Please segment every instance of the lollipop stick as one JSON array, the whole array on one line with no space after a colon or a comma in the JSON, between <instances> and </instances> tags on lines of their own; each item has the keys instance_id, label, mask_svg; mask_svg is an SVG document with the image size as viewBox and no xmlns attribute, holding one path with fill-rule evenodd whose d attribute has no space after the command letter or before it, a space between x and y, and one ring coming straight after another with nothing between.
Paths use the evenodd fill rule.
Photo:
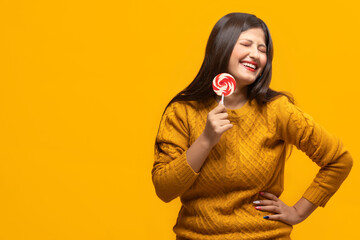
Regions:
<instances>
[{"instance_id":1,"label":"lollipop stick","mask_svg":"<svg viewBox=\"0 0 360 240\"><path fill-rule=\"evenodd\" d=\"M221 103L223 106L224 102L224 94L222 94Z\"/></svg>"}]
</instances>

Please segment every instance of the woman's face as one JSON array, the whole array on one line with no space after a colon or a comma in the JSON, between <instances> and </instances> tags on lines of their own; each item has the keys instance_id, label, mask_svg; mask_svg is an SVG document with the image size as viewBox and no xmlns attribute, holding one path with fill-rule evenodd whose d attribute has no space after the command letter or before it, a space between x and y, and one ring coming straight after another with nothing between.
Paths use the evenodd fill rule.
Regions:
<instances>
[{"instance_id":1,"label":"woman's face","mask_svg":"<svg viewBox=\"0 0 360 240\"><path fill-rule=\"evenodd\" d=\"M236 79L237 87L241 87L249 85L253 83L256 79L262 72L265 66L267 61L265 39L264 31L260 28L251 28L241 33L239 37L237 42L234 47L229 61L228 68L228 72Z\"/></svg>"}]
</instances>

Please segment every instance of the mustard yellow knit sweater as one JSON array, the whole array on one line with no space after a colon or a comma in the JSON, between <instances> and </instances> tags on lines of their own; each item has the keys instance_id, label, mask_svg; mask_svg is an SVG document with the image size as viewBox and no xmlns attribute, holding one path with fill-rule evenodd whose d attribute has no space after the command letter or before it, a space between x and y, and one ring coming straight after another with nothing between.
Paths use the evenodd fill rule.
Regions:
<instances>
[{"instance_id":1,"label":"mustard yellow knit sweater","mask_svg":"<svg viewBox=\"0 0 360 240\"><path fill-rule=\"evenodd\" d=\"M208 113L219 104L213 99L204 103L193 101L175 102L168 107L162 118L156 139L155 154L155 159L152 171L152 178L158 197L164 201L168 202L180 196L182 204L176 224L173 229L178 239L290 239L291 226L281 222L263 219L263 216L273 214L256 210L252 201L264 198L259 195L259 191L268 191L279 197L283 191L284 181L284 165L290 144L294 145L305 153L321 168L311 184L302 196L318 206L324 207L330 198L337 190L348 174L352 166L352 157L337 137L331 134L314 121L312 117L290 102L282 95L261 108L255 100L246 103L242 108L234 110L227 110L231 122L234 126L223 134L219 142L210 152L199 173L194 172L187 162L186 151L204 130Z\"/></svg>"}]
</instances>

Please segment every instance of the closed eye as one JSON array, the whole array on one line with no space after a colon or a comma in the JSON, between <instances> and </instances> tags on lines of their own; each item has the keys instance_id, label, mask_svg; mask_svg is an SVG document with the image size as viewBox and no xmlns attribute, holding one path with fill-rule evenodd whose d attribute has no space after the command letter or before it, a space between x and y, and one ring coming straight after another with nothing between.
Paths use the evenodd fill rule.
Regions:
<instances>
[{"instance_id":1,"label":"closed eye","mask_svg":"<svg viewBox=\"0 0 360 240\"><path fill-rule=\"evenodd\" d=\"M260 46L259 51L260 51L264 53L266 53L266 48L264 46ZM250 44L248 43L239 43L242 45L247 47L251 46L251 42Z\"/></svg>"},{"instance_id":2,"label":"closed eye","mask_svg":"<svg viewBox=\"0 0 360 240\"><path fill-rule=\"evenodd\" d=\"M259 50L264 53L266 53L266 48L260 48Z\"/></svg>"}]
</instances>

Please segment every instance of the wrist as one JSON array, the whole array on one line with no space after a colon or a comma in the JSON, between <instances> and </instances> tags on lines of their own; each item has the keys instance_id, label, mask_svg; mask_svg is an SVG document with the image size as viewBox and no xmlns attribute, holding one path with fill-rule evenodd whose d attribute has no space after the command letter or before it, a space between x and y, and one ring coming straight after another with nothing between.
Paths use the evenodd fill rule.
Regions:
<instances>
[{"instance_id":1,"label":"wrist","mask_svg":"<svg viewBox=\"0 0 360 240\"><path fill-rule=\"evenodd\" d=\"M199 138L198 139L201 144L204 148L212 149L215 144L208 138L204 132L199 136Z\"/></svg>"},{"instance_id":2,"label":"wrist","mask_svg":"<svg viewBox=\"0 0 360 240\"><path fill-rule=\"evenodd\" d=\"M298 218L300 218L300 221L297 223L299 223L306 219L307 216L305 216L304 212L303 212L294 205L295 206L292 206L297 214Z\"/></svg>"},{"instance_id":3,"label":"wrist","mask_svg":"<svg viewBox=\"0 0 360 240\"><path fill-rule=\"evenodd\" d=\"M301 198L297 203L295 203L293 207L297 213L299 217L303 220L307 218L317 207L318 206L312 203L306 199L305 198Z\"/></svg>"}]
</instances>

